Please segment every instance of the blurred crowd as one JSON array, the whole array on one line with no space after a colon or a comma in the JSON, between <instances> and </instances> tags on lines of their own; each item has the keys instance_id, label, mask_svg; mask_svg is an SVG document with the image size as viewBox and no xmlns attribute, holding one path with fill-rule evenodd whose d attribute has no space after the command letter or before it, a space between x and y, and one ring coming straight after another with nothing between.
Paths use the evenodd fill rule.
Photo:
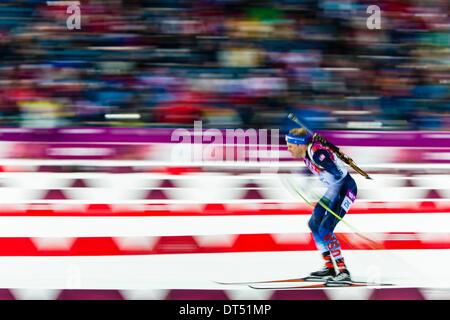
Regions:
<instances>
[{"instance_id":1,"label":"blurred crowd","mask_svg":"<svg viewBox=\"0 0 450 320\"><path fill-rule=\"evenodd\" d=\"M448 130L450 125L450 0L397 0L375 1L353 0L273 0L263 1L207 0L190 1L176 0L80 0L81 29L68 30L67 20L71 15L65 6L48 6L44 0L1 0L0 8L0 126L44 127L77 126L118 126L143 127L192 126L195 120L203 120L203 127L244 127L263 128L292 126L286 118L287 112L294 112L316 129L381 130ZM372 4L381 8L381 29L369 30L367 20L371 14L365 11Z\"/></svg>"}]
</instances>

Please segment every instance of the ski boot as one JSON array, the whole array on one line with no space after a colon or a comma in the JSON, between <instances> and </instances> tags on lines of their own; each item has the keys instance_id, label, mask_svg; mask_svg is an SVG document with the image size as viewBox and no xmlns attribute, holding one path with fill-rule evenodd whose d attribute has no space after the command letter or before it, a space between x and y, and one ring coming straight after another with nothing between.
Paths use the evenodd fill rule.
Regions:
<instances>
[{"instance_id":1,"label":"ski boot","mask_svg":"<svg viewBox=\"0 0 450 320\"><path fill-rule=\"evenodd\" d=\"M339 274L332 278L332 281L341 282L349 282L353 281L351 279L350 272L346 269L345 269L339 273Z\"/></svg>"},{"instance_id":2,"label":"ski boot","mask_svg":"<svg viewBox=\"0 0 450 320\"><path fill-rule=\"evenodd\" d=\"M342 258L335 261L338 268L339 272L335 277L333 277L332 281L341 282L349 282L353 281L351 279L350 273L347 268L344 262L344 259Z\"/></svg>"},{"instance_id":3,"label":"ski boot","mask_svg":"<svg viewBox=\"0 0 450 320\"><path fill-rule=\"evenodd\" d=\"M322 253L325 265L324 266L321 270L314 272L310 274L309 278L313 279L322 280L327 280L332 278L336 276L337 275L333 265L329 251Z\"/></svg>"},{"instance_id":4,"label":"ski boot","mask_svg":"<svg viewBox=\"0 0 450 320\"><path fill-rule=\"evenodd\" d=\"M330 280L337 276L337 275L334 268L332 268L325 266L320 270L313 272L312 272L308 278L312 280L314 279L321 280Z\"/></svg>"}]
</instances>

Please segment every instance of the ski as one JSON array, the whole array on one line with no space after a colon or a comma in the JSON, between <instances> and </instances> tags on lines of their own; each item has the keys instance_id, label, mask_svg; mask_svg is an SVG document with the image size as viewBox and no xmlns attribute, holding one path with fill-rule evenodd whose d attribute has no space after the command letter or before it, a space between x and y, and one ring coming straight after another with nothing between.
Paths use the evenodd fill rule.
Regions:
<instances>
[{"instance_id":1,"label":"ski","mask_svg":"<svg viewBox=\"0 0 450 320\"><path fill-rule=\"evenodd\" d=\"M292 286L284 286L280 285L280 286L269 285L269 283L252 284L248 285L250 288L257 289L269 289L273 290L292 289L309 289L320 288L353 287L374 287L389 286L393 286L393 284L381 283L370 283L366 282L348 281L335 281L329 280L319 284L310 285ZM315 281L318 282L320 281Z\"/></svg>"},{"instance_id":2,"label":"ski","mask_svg":"<svg viewBox=\"0 0 450 320\"><path fill-rule=\"evenodd\" d=\"M225 285L244 285L261 284L280 283L301 282L323 282L327 280L325 280L317 277L307 276L308 277L296 278L287 279L275 280L256 281L236 282L222 282L214 281L218 284Z\"/></svg>"}]
</instances>

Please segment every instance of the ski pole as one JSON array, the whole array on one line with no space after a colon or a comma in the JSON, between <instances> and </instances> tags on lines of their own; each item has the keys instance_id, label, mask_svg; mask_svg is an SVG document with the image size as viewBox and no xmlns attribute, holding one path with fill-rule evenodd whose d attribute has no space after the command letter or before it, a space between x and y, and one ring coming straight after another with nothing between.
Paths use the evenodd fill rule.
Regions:
<instances>
[{"instance_id":1,"label":"ski pole","mask_svg":"<svg viewBox=\"0 0 450 320\"><path fill-rule=\"evenodd\" d=\"M346 221L344 220L319 199L318 202L322 207L333 215L339 220L341 221L354 232L354 233L368 242L371 243L374 249L386 249L384 246L369 238L363 235L358 229L354 227ZM292 185L290 181L287 179L285 179L289 185L290 189L294 190L311 208L314 208L314 205L304 196L300 193L296 187Z\"/></svg>"}]
</instances>

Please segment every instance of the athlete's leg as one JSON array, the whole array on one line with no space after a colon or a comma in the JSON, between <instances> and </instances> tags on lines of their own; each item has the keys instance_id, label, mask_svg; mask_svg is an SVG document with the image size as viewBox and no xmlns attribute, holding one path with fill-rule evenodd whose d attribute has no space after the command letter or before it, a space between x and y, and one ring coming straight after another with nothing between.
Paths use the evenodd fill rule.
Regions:
<instances>
[{"instance_id":1,"label":"athlete's leg","mask_svg":"<svg viewBox=\"0 0 450 320\"><path fill-rule=\"evenodd\" d=\"M327 211L324 215L318 230L318 233L326 247L330 252L334 259L338 268L339 272L346 270L346 268L340 244L333 232L337 224L340 220L334 215ZM344 184L337 194L336 198L332 200L329 206L332 211L342 218L344 217L357 195L357 189L353 179L348 179L348 182Z\"/></svg>"},{"instance_id":2,"label":"athlete's leg","mask_svg":"<svg viewBox=\"0 0 450 320\"><path fill-rule=\"evenodd\" d=\"M323 218L326 213L326 209L319 204L317 204L310 219L308 223L309 227L311 230L317 248L321 253L324 263L325 268L321 270L311 273L311 276L322 278L327 278L334 277L336 274L331 258L330 253L326 246L326 243L319 233L320 226L322 222ZM321 202L329 203L329 199L322 197Z\"/></svg>"},{"instance_id":3,"label":"athlete's leg","mask_svg":"<svg viewBox=\"0 0 450 320\"><path fill-rule=\"evenodd\" d=\"M323 239L323 237L321 237L319 233L319 229L322 223L323 218L326 213L326 209L318 203L315 207L308 223L308 225L311 231L318 250L322 253L327 252L328 250L326 246L326 244ZM322 198L321 201L325 201L328 203L330 202L326 198Z\"/></svg>"}]
</instances>

